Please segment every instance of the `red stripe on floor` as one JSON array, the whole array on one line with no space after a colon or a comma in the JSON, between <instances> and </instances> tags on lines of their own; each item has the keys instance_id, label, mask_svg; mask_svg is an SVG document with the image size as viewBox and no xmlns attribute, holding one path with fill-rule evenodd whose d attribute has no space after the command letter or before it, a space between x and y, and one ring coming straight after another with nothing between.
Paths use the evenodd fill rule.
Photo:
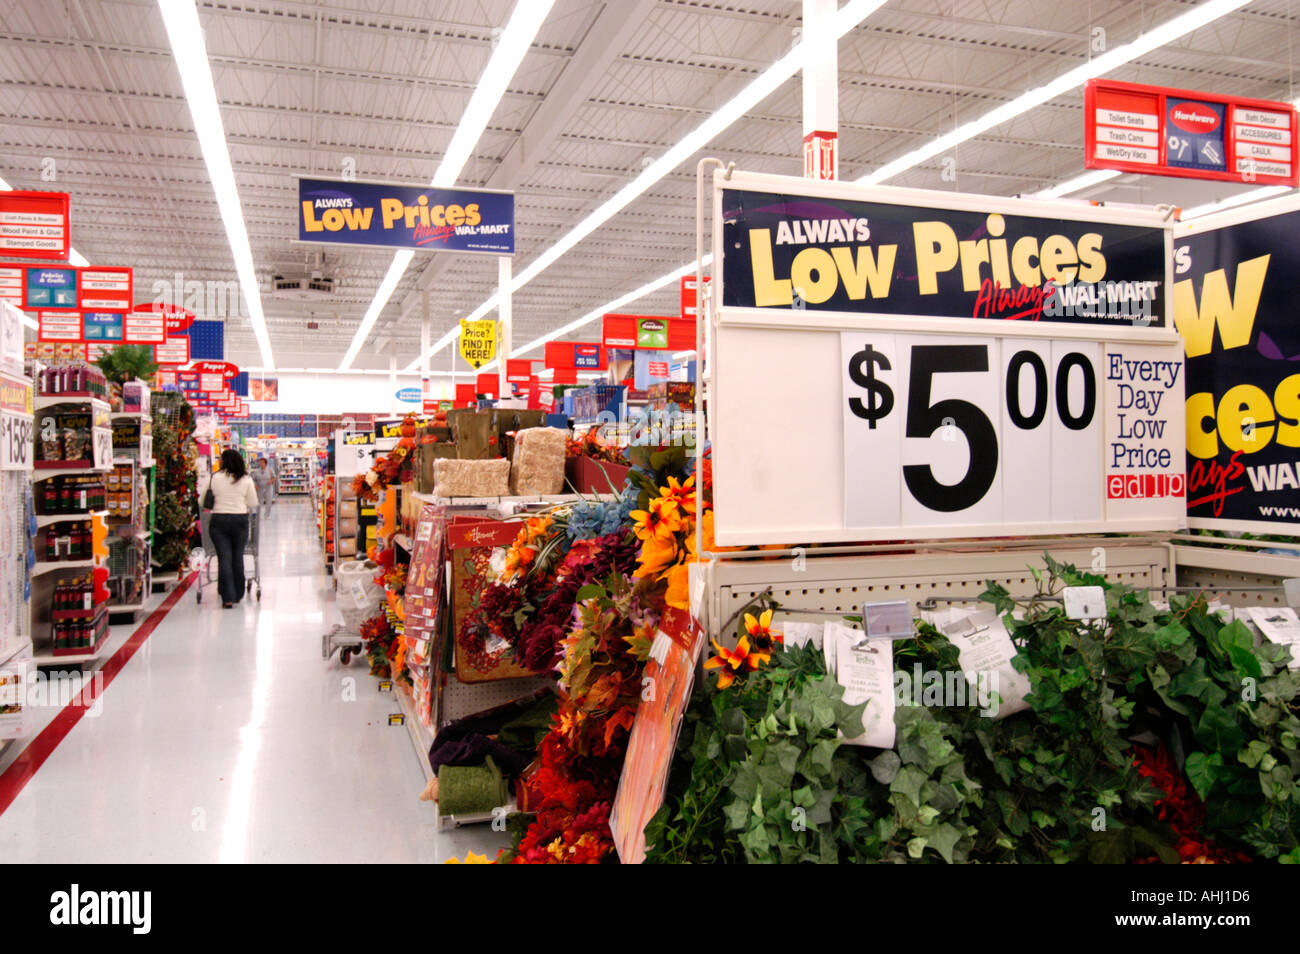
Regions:
<instances>
[{"instance_id":1,"label":"red stripe on floor","mask_svg":"<svg viewBox=\"0 0 1300 954\"><path fill-rule=\"evenodd\" d=\"M0 814L4 813L39 769L130 660L194 582L196 574L190 573L128 638L124 644L107 660L99 671L102 675L99 680L91 680L26 747L0 777Z\"/></svg>"}]
</instances>

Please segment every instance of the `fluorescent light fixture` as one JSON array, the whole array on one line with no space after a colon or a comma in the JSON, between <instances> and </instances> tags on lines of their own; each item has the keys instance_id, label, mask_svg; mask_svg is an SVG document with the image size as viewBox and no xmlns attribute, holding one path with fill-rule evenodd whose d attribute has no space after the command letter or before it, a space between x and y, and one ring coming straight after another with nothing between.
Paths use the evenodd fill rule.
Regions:
<instances>
[{"instance_id":1,"label":"fluorescent light fixture","mask_svg":"<svg viewBox=\"0 0 1300 954\"><path fill-rule=\"evenodd\" d=\"M265 366L273 367L274 363L248 236L211 72L202 30L194 0L158 0L175 62L179 73L226 233L249 317Z\"/></svg>"},{"instance_id":2,"label":"fluorescent light fixture","mask_svg":"<svg viewBox=\"0 0 1300 954\"><path fill-rule=\"evenodd\" d=\"M454 185L533 41L555 0L518 0L483 72L430 184L431 188L448 188ZM366 341L372 328L413 258L413 250L402 250L397 253L366 312L339 367L340 371L348 369Z\"/></svg>"},{"instance_id":3,"label":"fluorescent light fixture","mask_svg":"<svg viewBox=\"0 0 1300 954\"><path fill-rule=\"evenodd\" d=\"M1250 0L1212 0L1151 29L1130 43L1112 50L997 108L945 135L900 157L880 169L856 180L864 184L879 183L1072 89L1203 26L1246 5ZM695 264L691 263L624 296L514 351L511 356L517 356L586 324L608 311L612 311L696 270ZM1039 192L1039 197L1054 197L1076 191L1119 174L1110 170L1096 170L1045 191L1056 193L1052 196ZM842 17L850 10L851 4L838 12ZM519 275L529 275L531 266Z\"/></svg>"},{"instance_id":4,"label":"fluorescent light fixture","mask_svg":"<svg viewBox=\"0 0 1300 954\"><path fill-rule=\"evenodd\" d=\"M1084 84L1087 80L1100 76L1204 26L1246 5L1250 0L1209 0L1150 29L1129 43L1106 52L1038 87L912 150L856 180L860 184L878 184L1051 100Z\"/></svg>"},{"instance_id":5,"label":"fluorescent light fixture","mask_svg":"<svg viewBox=\"0 0 1300 954\"><path fill-rule=\"evenodd\" d=\"M1227 198L1193 207L1182 211L1180 221L1187 221L1211 213L1221 211L1289 193L1295 191L1287 186L1276 185L1254 189L1234 195Z\"/></svg>"},{"instance_id":6,"label":"fluorescent light fixture","mask_svg":"<svg viewBox=\"0 0 1300 954\"><path fill-rule=\"evenodd\" d=\"M1034 193L1029 197L1039 199L1052 199L1062 197L1117 177L1122 174L1116 170L1101 169L1090 171L1038 192Z\"/></svg>"},{"instance_id":7,"label":"fluorescent light fixture","mask_svg":"<svg viewBox=\"0 0 1300 954\"><path fill-rule=\"evenodd\" d=\"M511 283L512 293L519 290L611 218L740 119L800 71L808 55L815 54L816 44L805 41L796 45L635 177L566 233L514 277ZM851 0L833 16L830 32L836 41L885 4L886 0ZM477 308L469 318L480 317L498 306L499 291ZM430 356L437 353L445 344L431 348ZM407 369L418 367L418 357Z\"/></svg>"}]
</instances>

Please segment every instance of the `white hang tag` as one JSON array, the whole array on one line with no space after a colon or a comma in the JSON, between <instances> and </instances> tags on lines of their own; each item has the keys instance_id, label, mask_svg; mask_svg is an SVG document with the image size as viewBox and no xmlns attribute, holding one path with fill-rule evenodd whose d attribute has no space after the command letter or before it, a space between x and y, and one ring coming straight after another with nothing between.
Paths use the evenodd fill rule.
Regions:
<instances>
[{"instance_id":1,"label":"white hang tag","mask_svg":"<svg viewBox=\"0 0 1300 954\"><path fill-rule=\"evenodd\" d=\"M845 744L879 748L892 748L895 742L895 727L894 718L896 702L893 681L892 641L886 640L872 640L862 649L853 648L861 641L862 633L842 624L828 622L825 639L836 643L837 680L844 688L844 701L852 705L868 703L863 716L864 732L860 737L844 739Z\"/></svg>"},{"instance_id":2,"label":"white hang tag","mask_svg":"<svg viewBox=\"0 0 1300 954\"><path fill-rule=\"evenodd\" d=\"M975 693L974 703L988 716L999 719L1028 708L1025 696L1032 690L1027 676L1015 669L1011 662L1018 653L1003 621L993 609L973 613L944 627L942 631L959 651L959 660L967 681Z\"/></svg>"}]
</instances>

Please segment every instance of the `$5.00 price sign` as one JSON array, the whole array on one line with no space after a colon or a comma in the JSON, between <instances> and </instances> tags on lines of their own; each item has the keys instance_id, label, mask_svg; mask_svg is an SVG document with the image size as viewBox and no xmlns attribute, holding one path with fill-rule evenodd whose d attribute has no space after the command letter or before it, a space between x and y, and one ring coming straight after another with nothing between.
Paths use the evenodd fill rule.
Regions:
<instances>
[{"instance_id":1,"label":"$5.00 price sign","mask_svg":"<svg viewBox=\"0 0 1300 954\"><path fill-rule=\"evenodd\" d=\"M1121 516L1129 498L1181 497L1181 468L1174 412L1181 403L1180 362L1151 361L1140 346L1106 346L1098 342L1034 338L937 336L843 332L841 338L845 464L845 526L866 528L950 525L1097 525L1112 515Z\"/></svg>"}]
</instances>

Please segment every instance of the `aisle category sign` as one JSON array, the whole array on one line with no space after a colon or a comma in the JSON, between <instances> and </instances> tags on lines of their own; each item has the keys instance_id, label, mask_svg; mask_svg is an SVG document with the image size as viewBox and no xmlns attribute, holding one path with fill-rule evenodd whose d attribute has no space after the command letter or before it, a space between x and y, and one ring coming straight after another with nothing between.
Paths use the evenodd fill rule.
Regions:
<instances>
[{"instance_id":1,"label":"aisle category sign","mask_svg":"<svg viewBox=\"0 0 1300 954\"><path fill-rule=\"evenodd\" d=\"M716 176L714 246L718 367L710 406L718 426L714 470L717 541L724 545L917 539L1179 528L1186 525L1187 478L1183 353L1169 317L1172 228L1158 211L1107 208L818 182L736 172L729 180ZM742 435L753 419L791 438L778 455Z\"/></svg>"},{"instance_id":2,"label":"aisle category sign","mask_svg":"<svg viewBox=\"0 0 1300 954\"><path fill-rule=\"evenodd\" d=\"M25 257L66 260L70 253L70 196L66 193L11 190L0 192L0 255L15 255Z\"/></svg>"},{"instance_id":3,"label":"aisle category sign","mask_svg":"<svg viewBox=\"0 0 1300 954\"><path fill-rule=\"evenodd\" d=\"M176 337L167 336L163 343L154 345L155 362L160 365L182 365L190 362L190 342L188 336L181 335Z\"/></svg>"},{"instance_id":4,"label":"aisle category sign","mask_svg":"<svg viewBox=\"0 0 1300 954\"><path fill-rule=\"evenodd\" d=\"M1300 517L1300 327L1295 322L1296 284L1300 271L1300 251L1294 239L1300 226L1300 201L1288 199L1183 226L1175 234L1174 318L1185 343L1187 370L1188 513L1192 527L1292 534Z\"/></svg>"},{"instance_id":5,"label":"aisle category sign","mask_svg":"<svg viewBox=\"0 0 1300 954\"><path fill-rule=\"evenodd\" d=\"M469 321L461 319L459 349L462 358L476 370L494 359L496 354L496 320Z\"/></svg>"},{"instance_id":6,"label":"aisle category sign","mask_svg":"<svg viewBox=\"0 0 1300 954\"><path fill-rule=\"evenodd\" d=\"M0 297L23 310L68 310L122 312L132 311L133 290L133 268L97 266L79 267L59 265L42 266L5 263L0 265Z\"/></svg>"},{"instance_id":7,"label":"aisle category sign","mask_svg":"<svg viewBox=\"0 0 1300 954\"><path fill-rule=\"evenodd\" d=\"M1088 168L1202 179L1296 186L1300 183L1300 157L1297 153L1297 111L1293 104L1102 80L1090 80L1085 91L1086 136L1085 164Z\"/></svg>"}]
</instances>

